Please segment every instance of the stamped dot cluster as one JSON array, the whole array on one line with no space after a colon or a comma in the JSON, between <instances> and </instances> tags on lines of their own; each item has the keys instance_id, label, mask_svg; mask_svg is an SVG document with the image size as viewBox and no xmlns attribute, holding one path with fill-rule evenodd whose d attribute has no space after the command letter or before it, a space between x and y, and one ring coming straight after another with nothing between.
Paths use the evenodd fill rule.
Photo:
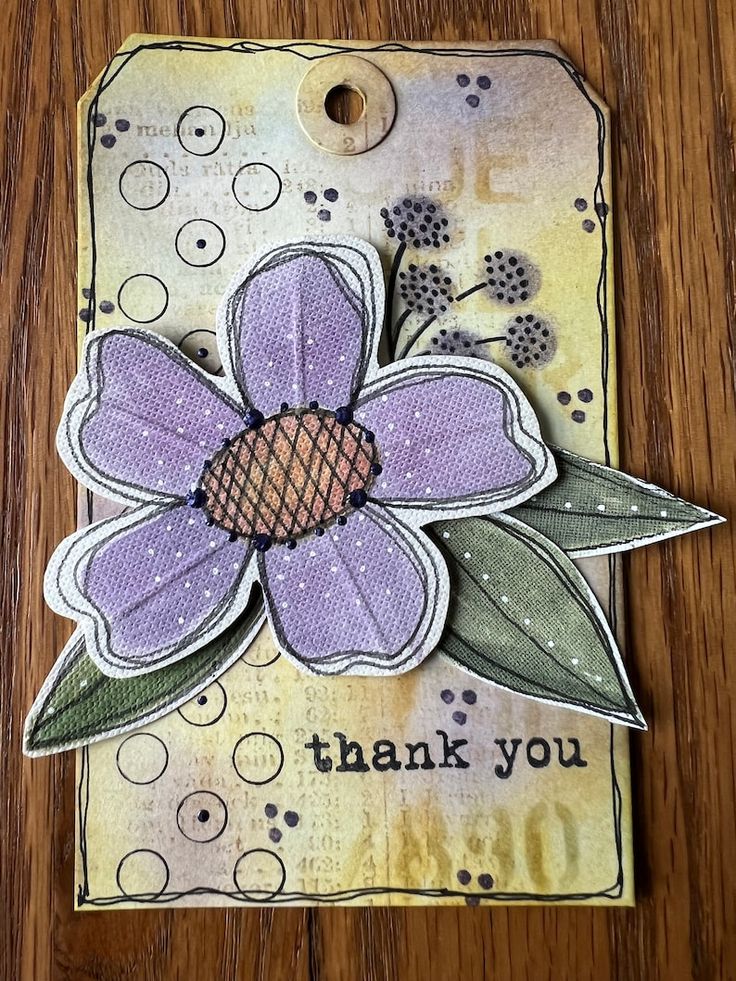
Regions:
<instances>
[{"instance_id":1,"label":"stamped dot cluster","mask_svg":"<svg viewBox=\"0 0 736 981\"><path fill-rule=\"evenodd\" d=\"M535 296L539 288L540 277L537 269L529 259L520 253L499 249L484 256L485 268L490 295L496 300L513 306L516 302L525 302Z\"/></svg>"},{"instance_id":2,"label":"stamped dot cluster","mask_svg":"<svg viewBox=\"0 0 736 981\"><path fill-rule=\"evenodd\" d=\"M129 132L130 124L129 120L121 117L116 118L113 123L103 112L96 112L93 117L94 126L98 129L103 130L100 140L101 145L107 149L111 149L116 145L119 135Z\"/></svg>"},{"instance_id":3,"label":"stamped dot cluster","mask_svg":"<svg viewBox=\"0 0 736 981\"><path fill-rule=\"evenodd\" d=\"M456 76L456 82L460 89L466 92L465 99L466 104L471 108L475 109L479 107L482 95L490 90L492 82L490 78L486 75L480 75L475 78L474 83L467 74L461 73ZM474 91L467 91L472 88Z\"/></svg>"},{"instance_id":4,"label":"stamped dot cluster","mask_svg":"<svg viewBox=\"0 0 736 981\"><path fill-rule=\"evenodd\" d=\"M578 402L587 405L593 402L594 398L594 394L592 390L586 387L577 391L576 396ZM570 412L570 417L573 422L580 424L585 423L586 419L586 413L584 409L575 407ZM573 401L573 396L568 391L561 391L557 393L557 400L560 405L566 408L570 406Z\"/></svg>"},{"instance_id":5,"label":"stamped dot cluster","mask_svg":"<svg viewBox=\"0 0 736 981\"><path fill-rule=\"evenodd\" d=\"M483 892L491 892L494 886L494 878L489 872L482 872L476 876L477 885ZM473 876L469 870L465 869L459 869L456 874L457 880L461 886L467 887L471 885L473 881ZM466 899L466 905L475 906L479 905L480 897L476 896L468 896Z\"/></svg>"},{"instance_id":6,"label":"stamped dot cluster","mask_svg":"<svg viewBox=\"0 0 736 981\"><path fill-rule=\"evenodd\" d=\"M437 202L424 198L405 197L390 208L383 207L380 211L389 238L395 238L400 242L417 249L426 248L440 248L450 242L449 221L442 208Z\"/></svg>"},{"instance_id":7,"label":"stamped dot cluster","mask_svg":"<svg viewBox=\"0 0 736 981\"><path fill-rule=\"evenodd\" d=\"M401 270L398 277L399 285L399 293L407 308L429 316L437 316L447 311L454 298L450 294L453 279L436 264L431 264L424 266L410 263L406 270Z\"/></svg>"},{"instance_id":8,"label":"stamped dot cluster","mask_svg":"<svg viewBox=\"0 0 736 981\"><path fill-rule=\"evenodd\" d=\"M110 299L102 299L96 307L102 314L107 315L111 314L116 310L115 305ZM80 320L85 323L89 322L91 318L91 311L90 307L85 307L79 310L78 315ZM92 300L93 296L93 291L89 288L85 287L82 291L83 297L87 300Z\"/></svg>"},{"instance_id":9,"label":"stamped dot cluster","mask_svg":"<svg viewBox=\"0 0 736 981\"><path fill-rule=\"evenodd\" d=\"M461 692L459 702L455 692L450 689L445 689L440 692L440 699L445 705L452 706L456 705L452 712L451 718L457 725L464 726L468 720L468 707L475 705L477 701L477 694L475 690L471 689L466 689Z\"/></svg>"},{"instance_id":10,"label":"stamped dot cluster","mask_svg":"<svg viewBox=\"0 0 736 981\"><path fill-rule=\"evenodd\" d=\"M206 865L210 847L222 850L219 840L228 830L231 806L241 806L239 801L229 800L222 789L224 781L218 778L216 785L195 787L172 804L174 821L179 835L203 850L202 861ZM244 899L267 900L283 890L286 880L286 869L281 855L254 842L245 851L238 838L233 865L233 881ZM169 765L169 750L164 740L156 734L143 730L129 735L121 741L116 754L116 765L119 777L133 787L145 787L165 781ZM277 780L284 766L284 753L279 739L270 732L252 731L240 736L231 750L230 765L241 782L256 790ZM163 895L169 886L170 872L165 855L147 848L137 849L122 856L117 867L117 880L122 895L138 899L153 899ZM228 702L226 690L221 680L209 685L177 710L183 724L195 727L213 727L226 718ZM264 830L271 846L278 846L285 831L290 833L299 827L301 819L296 810L288 809L281 814L278 806L267 799L262 808Z\"/></svg>"},{"instance_id":11,"label":"stamped dot cluster","mask_svg":"<svg viewBox=\"0 0 736 981\"><path fill-rule=\"evenodd\" d=\"M293 810L285 810L282 816L282 821L287 829L294 829L298 826L300 818L298 813ZM279 807L275 804L269 801L264 808L264 813L269 822L273 822L279 817ZM276 824L271 824L268 829L268 837L271 842L278 844L281 840L283 836L283 831Z\"/></svg>"},{"instance_id":12,"label":"stamped dot cluster","mask_svg":"<svg viewBox=\"0 0 736 981\"><path fill-rule=\"evenodd\" d=\"M315 215L321 222L329 222L332 218L332 211L321 203L316 192L312 190L307 190L303 196L304 200L307 205L314 206L320 205ZM337 189L330 187L321 192L321 198L328 204L334 205L339 199L339 193Z\"/></svg>"},{"instance_id":13,"label":"stamped dot cluster","mask_svg":"<svg viewBox=\"0 0 736 981\"><path fill-rule=\"evenodd\" d=\"M477 339L475 335L465 330L449 330L442 327L431 339L432 350L436 353L445 354L455 354L470 357L481 357L476 344Z\"/></svg>"},{"instance_id":14,"label":"stamped dot cluster","mask_svg":"<svg viewBox=\"0 0 736 981\"><path fill-rule=\"evenodd\" d=\"M597 202L594 208L595 213L601 221L609 212L609 208L607 204L603 202ZM596 223L591 217L587 217L582 220L581 225L582 230L588 233L594 232L596 228ZM582 197L577 197L574 202L574 208L579 213L584 213L588 211L588 201Z\"/></svg>"},{"instance_id":15,"label":"stamped dot cluster","mask_svg":"<svg viewBox=\"0 0 736 981\"><path fill-rule=\"evenodd\" d=\"M518 368L541 368L550 363L556 351L556 334L551 322L533 314L517 315L508 323L505 333L505 341L507 352L513 364Z\"/></svg>"}]
</instances>

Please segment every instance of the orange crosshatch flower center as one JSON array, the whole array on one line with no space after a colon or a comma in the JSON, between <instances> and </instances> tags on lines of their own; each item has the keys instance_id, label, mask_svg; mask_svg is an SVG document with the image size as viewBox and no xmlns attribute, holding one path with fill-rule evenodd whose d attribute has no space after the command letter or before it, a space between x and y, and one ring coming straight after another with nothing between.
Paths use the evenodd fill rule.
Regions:
<instances>
[{"instance_id":1,"label":"orange crosshatch flower center","mask_svg":"<svg viewBox=\"0 0 736 981\"><path fill-rule=\"evenodd\" d=\"M234 535L252 538L267 536L274 543L287 542L325 525L352 509L356 493L360 500L372 481L372 469L377 459L377 450L370 434L354 422L340 423L333 412L293 410L268 418L261 426L244 431L217 453L202 476L200 485L207 498L205 509L214 523Z\"/></svg>"}]
</instances>

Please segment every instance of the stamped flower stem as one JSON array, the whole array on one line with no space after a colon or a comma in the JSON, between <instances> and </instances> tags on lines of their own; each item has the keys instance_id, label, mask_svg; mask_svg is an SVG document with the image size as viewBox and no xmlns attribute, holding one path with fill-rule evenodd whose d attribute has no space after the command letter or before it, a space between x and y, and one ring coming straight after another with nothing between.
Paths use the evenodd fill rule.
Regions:
<instances>
[{"instance_id":1,"label":"stamped flower stem","mask_svg":"<svg viewBox=\"0 0 736 981\"><path fill-rule=\"evenodd\" d=\"M455 302L458 302L483 289L488 285L486 282L482 282L460 293L455 296Z\"/></svg>"},{"instance_id":2,"label":"stamped flower stem","mask_svg":"<svg viewBox=\"0 0 736 981\"><path fill-rule=\"evenodd\" d=\"M506 341L506 335L497 335L491 337L480 339L475 341L475 346L501 341Z\"/></svg>"},{"instance_id":3,"label":"stamped flower stem","mask_svg":"<svg viewBox=\"0 0 736 981\"><path fill-rule=\"evenodd\" d=\"M394 256L391 267L388 284L386 300L386 325L389 330L392 343L394 347L397 339L396 324L391 331L391 326L393 319L393 313L394 299L398 274L406 249L406 242L401 242L398 247Z\"/></svg>"},{"instance_id":4,"label":"stamped flower stem","mask_svg":"<svg viewBox=\"0 0 736 981\"><path fill-rule=\"evenodd\" d=\"M423 334L436 320L438 316L434 315L424 321L417 329L405 342L400 351L397 353L396 358L399 359L406 357Z\"/></svg>"}]
</instances>

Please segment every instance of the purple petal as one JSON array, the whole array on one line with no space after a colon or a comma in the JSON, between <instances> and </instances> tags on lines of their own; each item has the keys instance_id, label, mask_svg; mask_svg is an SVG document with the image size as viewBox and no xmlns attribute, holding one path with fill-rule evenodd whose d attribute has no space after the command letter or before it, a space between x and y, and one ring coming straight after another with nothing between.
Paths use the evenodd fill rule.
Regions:
<instances>
[{"instance_id":1,"label":"purple petal","mask_svg":"<svg viewBox=\"0 0 736 981\"><path fill-rule=\"evenodd\" d=\"M447 573L439 554L423 534L412 531L383 509L369 507L351 516L345 526L334 526L321 537L301 539L293 552L276 546L259 559L260 575L272 628L281 649L316 673L357 674L406 671L433 651L445 621L447 602Z\"/></svg>"},{"instance_id":2,"label":"purple petal","mask_svg":"<svg viewBox=\"0 0 736 981\"><path fill-rule=\"evenodd\" d=\"M92 336L85 349L84 364L69 393L58 437L59 449L69 468L86 484L106 495L136 501L186 494L201 472L204 460L220 446L224 438L243 430L244 425L240 409L213 381L195 367L169 342L150 332L134 330L112 330Z\"/></svg>"},{"instance_id":3,"label":"purple petal","mask_svg":"<svg viewBox=\"0 0 736 981\"><path fill-rule=\"evenodd\" d=\"M455 513L472 509L493 511L508 507L536 493L556 476L552 456L542 442L534 412L509 377L495 366L480 365L467 359L446 358L443 364L395 365L383 372L383 377L366 388L356 410L356 420L375 433L379 459L384 469L371 488L370 498L394 506Z\"/></svg>"},{"instance_id":4,"label":"purple petal","mask_svg":"<svg viewBox=\"0 0 736 981\"><path fill-rule=\"evenodd\" d=\"M372 358L376 322L381 318L382 290L380 266L374 250L364 244L361 251L343 246L296 243L272 250L256 263L229 299L224 310L226 341L234 374L247 401L267 415L278 412L281 404L304 405L313 400L330 409L351 403Z\"/></svg>"},{"instance_id":5,"label":"purple petal","mask_svg":"<svg viewBox=\"0 0 736 981\"><path fill-rule=\"evenodd\" d=\"M200 648L223 630L241 612L247 601L255 567L249 568L248 543L240 539L230 543L225 531L206 525L204 513L179 505L164 507L149 505L97 524L63 542L48 568L47 591L52 606L77 618L85 625L89 652L108 674L136 674L160 667ZM62 597L63 610L53 594Z\"/></svg>"}]
</instances>

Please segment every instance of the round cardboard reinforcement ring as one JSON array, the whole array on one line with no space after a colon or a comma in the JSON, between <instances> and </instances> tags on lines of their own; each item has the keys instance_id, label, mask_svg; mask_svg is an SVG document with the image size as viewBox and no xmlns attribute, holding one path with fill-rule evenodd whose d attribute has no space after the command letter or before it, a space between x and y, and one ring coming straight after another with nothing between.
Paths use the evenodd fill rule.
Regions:
<instances>
[{"instance_id":1,"label":"round cardboard reinforcement ring","mask_svg":"<svg viewBox=\"0 0 736 981\"><path fill-rule=\"evenodd\" d=\"M315 145L328 152L340 155L353 155L363 153L379 144L390 131L396 112L396 101L392 87L387 77L371 62L353 55L334 55L321 60L308 70L301 81L297 94L297 116L304 132ZM329 91L341 87L351 89L359 94L363 101L363 111L357 122L344 124L332 120L326 110L325 101Z\"/></svg>"}]
</instances>

